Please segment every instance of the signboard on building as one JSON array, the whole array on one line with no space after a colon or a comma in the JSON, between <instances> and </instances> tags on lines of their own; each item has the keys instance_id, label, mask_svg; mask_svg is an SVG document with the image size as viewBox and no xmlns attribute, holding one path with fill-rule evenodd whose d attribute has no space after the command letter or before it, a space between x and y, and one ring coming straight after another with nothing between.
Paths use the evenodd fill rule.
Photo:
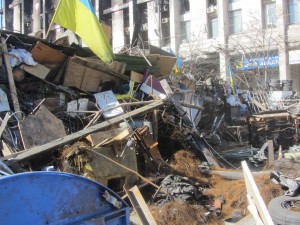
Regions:
<instances>
[{"instance_id":1,"label":"signboard on building","mask_svg":"<svg viewBox=\"0 0 300 225\"><path fill-rule=\"evenodd\" d=\"M260 68L266 68L264 67L271 68L278 67L279 65L279 59L278 55L271 55L273 56L269 56L245 59L245 58L236 62L235 69L238 70L248 70Z\"/></svg>"},{"instance_id":2,"label":"signboard on building","mask_svg":"<svg viewBox=\"0 0 300 225\"><path fill-rule=\"evenodd\" d=\"M289 64L300 64L300 50L295 50L293 51L289 51Z\"/></svg>"}]
</instances>

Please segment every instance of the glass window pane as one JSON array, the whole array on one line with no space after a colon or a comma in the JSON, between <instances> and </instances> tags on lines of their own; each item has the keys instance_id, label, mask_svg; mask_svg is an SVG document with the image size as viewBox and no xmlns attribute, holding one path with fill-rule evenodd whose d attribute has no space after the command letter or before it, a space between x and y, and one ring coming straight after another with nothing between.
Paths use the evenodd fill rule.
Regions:
<instances>
[{"instance_id":1,"label":"glass window pane","mask_svg":"<svg viewBox=\"0 0 300 225\"><path fill-rule=\"evenodd\" d=\"M209 21L209 38L217 38L218 36L218 19L216 18L210 18Z\"/></svg>"},{"instance_id":2,"label":"glass window pane","mask_svg":"<svg viewBox=\"0 0 300 225\"><path fill-rule=\"evenodd\" d=\"M181 43L186 43L190 42L191 38L191 30L190 21L184 21L186 22L182 22L180 23L181 27Z\"/></svg>"},{"instance_id":3,"label":"glass window pane","mask_svg":"<svg viewBox=\"0 0 300 225\"><path fill-rule=\"evenodd\" d=\"M229 0L229 4L232 3L236 3L242 1L240 0Z\"/></svg>"},{"instance_id":4,"label":"glass window pane","mask_svg":"<svg viewBox=\"0 0 300 225\"><path fill-rule=\"evenodd\" d=\"M299 7L300 9L300 0L289 0L288 2L288 6L289 20L290 24L298 23L300 18L299 19L300 15L299 17L300 12Z\"/></svg>"},{"instance_id":5,"label":"glass window pane","mask_svg":"<svg viewBox=\"0 0 300 225\"><path fill-rule=\"evenodd\" d=\"M242 31L242 15L241 10L237 10L233 11L230 11L229 15L230 17L230 33L232 34L237 33Z\"/></svg>"},{"instance_id":6,"label":"glass window pane","mask_svg":"<svg viewBox=\"0 0 300 225\"><path fill-rule=\"evenodd\" d=\"M272 3L266 3L264 6L264 24L266 28L271 26L272 27L277 25L277 21L276 8L276 3L274 2Z\"/></svg>"}]
</instances>

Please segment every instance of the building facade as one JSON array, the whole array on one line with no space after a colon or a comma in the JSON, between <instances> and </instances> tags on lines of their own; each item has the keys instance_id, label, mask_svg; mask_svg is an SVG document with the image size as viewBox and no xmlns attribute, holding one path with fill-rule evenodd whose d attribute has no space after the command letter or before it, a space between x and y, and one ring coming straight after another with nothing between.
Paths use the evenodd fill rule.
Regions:
<instances>
[{"instance_id":1,"label":"building facade","mask_svg":"<svg viewBox=\"0 0 300 225\"><path fill-rule=\"evenodd\" d=\"M300 92L300 0L172 0L94 0L95 11L102 22L111 26L112 32L111 43L115 53L136 45L146 50L151 45L175 52L186 59L200 58L208 61L213 58L217 64L218 72L222 78L227 79L231 70L234 74L244 76L259 75L263 84L271 78L288 79L293 80L295 90ZM35 34L39 32L45 36L58 0L1 0L2 7L1 16L2 29L7 29L29 34ZM51 28L53 35L63 31L55 26Z\"/></svg>"}]
</instances>

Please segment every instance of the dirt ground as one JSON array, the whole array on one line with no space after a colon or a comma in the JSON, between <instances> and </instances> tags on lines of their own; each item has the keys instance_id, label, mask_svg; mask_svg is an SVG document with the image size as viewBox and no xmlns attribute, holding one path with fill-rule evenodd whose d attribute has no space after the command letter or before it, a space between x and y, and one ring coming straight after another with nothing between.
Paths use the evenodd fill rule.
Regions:
<instances>
[{"instance_id":1,"label":"dirt ground","mask_svg":"<svg viewBox=\"0 0 300 225\"><path fill-rule=\"evenodd\" d=\"M249 213L247 209L248 204L246 194L247 194L244 179L237 179L233 180L227 179L219 175L215 175L214 173L202 173L200 169L201 162L190 150L180 150L175 153L169 164L172 169L172 174L183 176L198 182L203 190L203 197L201 197L199 201L186 203L175 201L170 202L159 205L152 203L149 208L158 225L164 225L166 224L179 225L183 224L188 225L209 224L214 225L224 224L224 220L230 218L244 217ZM264 175L259 177L254 177L261 195L266 205L276 196L283 195L285 191L278 184L274 184L270 179L269 172ZM279 161L276 161L274 166L270 167L266 167L262 170L269 171L279 170L284 175L295 177L300 177L300 163L298 162L283 159ZM221 196L225 199L221 209L221 215L214 213L214 210L208 215L208 205L212 205L216 199ZM211 168L212 171L241 172L241 170L231 170L219 168ZM64 151L63 159L75 148L71 148ZM80 143L76 148L78 148L84 143Z\"/></svg>"},{"instance_id":2,"label":"dirt ground","mask_svg":"<svg viewBox=\"0 0 300 225\"><path fill-rule=\"evenodd\" d=\"M224 219L238 217L242 217L248 214L246 191L244 179L233 180L229 180L217 175L210 175L201 173L199 167L201 163L191 151L181 150L175 154L173 159L170 164L174 170L174 174L177 174L194 179L201 183L205 189L203 193L206 197L205 202L191 203L171 202L167 203L162 206L151 205L150 209L154 217L158 224L184 224L188 225L205 224L224 224ZM281 189L280 185L274 184L270 179L268 174L260 177L256 177L255 180L264 202L265 202L267 206L271 199L284 194L284 190ZM266 170L278 170L285 174L295 176L295 177L300 176L299 163L283 161L276 162L275 166L263 168ZM207 217L205 216L207 211L202 204L212 202L221 195L225 199L225 203L222 206L222 216L220 217L213 215Z\"/></svg>"}]
</instances>

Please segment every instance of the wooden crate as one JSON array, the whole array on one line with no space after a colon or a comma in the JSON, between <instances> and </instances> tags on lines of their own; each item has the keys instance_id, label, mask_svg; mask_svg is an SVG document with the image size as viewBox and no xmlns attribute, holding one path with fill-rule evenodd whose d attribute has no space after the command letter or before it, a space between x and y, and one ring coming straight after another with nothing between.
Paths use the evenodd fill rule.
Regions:
<instances>
[{"instance_id":1,"label":"wooden crate","mask_svg":"<svg viewBox=\"0 0 300 225\"><path fill-rule=\"evenodd\" d=\"M81 61L79 64L79 57L73 57L68 60L68 64L66 70L64 80L64 86L76 87L84 91L91 92L97 92L101 91L102 85L106 82L113 82L116 86L119 82L119 78L115 77L100 70L101 69L106 70L102 67L107 67L104 65L100 66L103 68L90 68L88 59L84 59L86 60L85 66ZM124 71L123 67L117 66L113 64L114 67L109 68L116 71L116 72L120 72L121 75Z\"/></svg>"}]
</instances>

